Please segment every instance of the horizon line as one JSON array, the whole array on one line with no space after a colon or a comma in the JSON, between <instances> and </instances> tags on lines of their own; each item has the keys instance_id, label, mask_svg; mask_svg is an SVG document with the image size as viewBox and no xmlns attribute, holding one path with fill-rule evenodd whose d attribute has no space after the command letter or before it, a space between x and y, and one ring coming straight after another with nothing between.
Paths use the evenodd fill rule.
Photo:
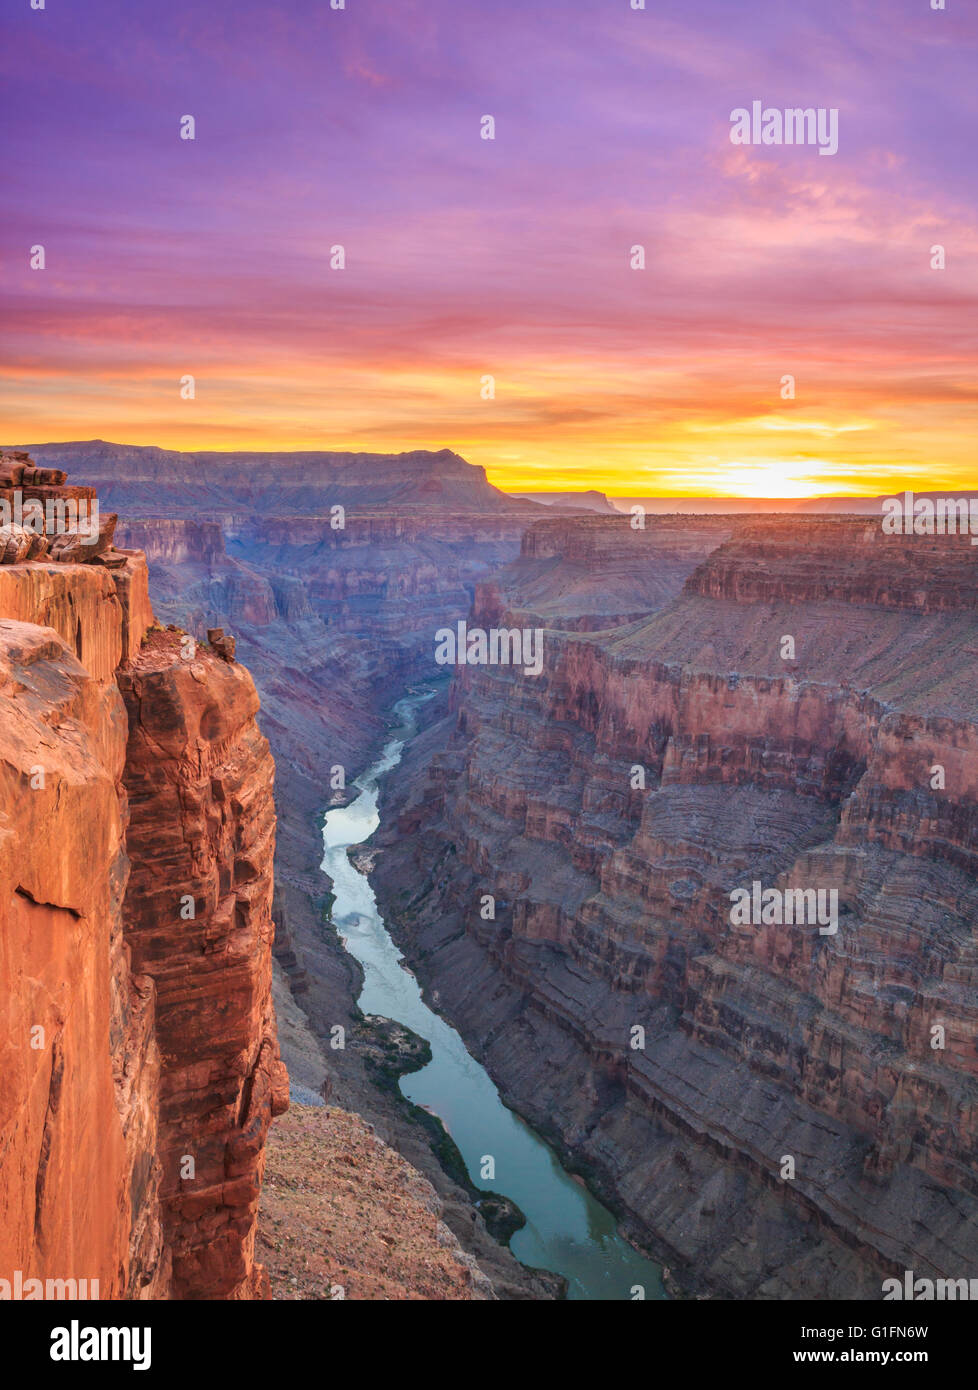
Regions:
<instances>
[{"instance_id":1,"label":"horizon line","mask_svg":"<svg viewBox=\"0 0 978 1390\"><path fill-rule=\"evenodd\" d=\"M924 496L940 493L969 494L978 490L958 487L951 483L930 483L923 487L906 486L900 489L864 491L830 492L806 496L773 493L751 494L711 491L612 491L594 484L577 487L502 486L490 480L485 465L472 462L450 444L435 448L425 446L386 451L353 447L324 447L308 449L266 448L205 448L179 449L157 444L141 444L95 437L0 445L0 449L13 451L99 444L114 447L140 450L155 449L180 455L240 455L292 457L319 454L349 454L385 458L417 453L435 455L448 453L459 459L469 467L482 472L488 483L503 495L517 499L526 495L561 495L596 493L610 500L646 499L651 500L749 502L788 502L808 504L835 501L862 501L909 493Z\"/></svg>"}]
</instances>

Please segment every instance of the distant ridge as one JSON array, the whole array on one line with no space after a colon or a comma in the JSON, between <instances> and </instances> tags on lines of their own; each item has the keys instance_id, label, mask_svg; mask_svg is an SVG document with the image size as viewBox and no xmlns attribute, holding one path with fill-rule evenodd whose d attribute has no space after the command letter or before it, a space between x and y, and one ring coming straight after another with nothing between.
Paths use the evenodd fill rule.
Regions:
<instances>
[{"instance_id":1,"label":"distant ridge","mask_svg":"<svg viewBox=\"0 0 978 1390\"><path fill-rule=\"evenodd\" d=\"M512 493L508 494L515 500L526 500L553 507L573 507L595 512L612 514L618 510L603 492L595 489L577 491L557 492L544 491Z\"/></svg>"},{"instance_id":2,"label":"distant ridge","mask_svg":"<svg viewBox=\"0 0 978 1390\"><path fill-rule=\"evenodd\" d=\"M657 514L743 514L788 513L860 515L881 516L884 498L904 495L902 491L867 497L774 498L656 497L652 496L616 497L611 499L616 509L625 512L633 505L642 505L647 512ZM978 498L978 492L951 488L938 489L909 487L916 498Z\"/></svg>"},{"instance_id":3,"label":"distant ridge","mask_svg":"<svg viewBox=\"0 0 978 1390\"><path fill-rule=\"evenodd\" d=\"M395 454L337 451L267 452L257 451L181 451L92 440L31 445L30 451L40 467L67 467L80 481L98 487L105 506L131 517L197 518L208 515L260 511L264 516L321 515L337 504L349 509L380 507L401 513L434 512L440 513L525 514L535 504L515 501L487 481L485 470L446 448L437 451L417 450Z\"/></svg>"}]
</instances>

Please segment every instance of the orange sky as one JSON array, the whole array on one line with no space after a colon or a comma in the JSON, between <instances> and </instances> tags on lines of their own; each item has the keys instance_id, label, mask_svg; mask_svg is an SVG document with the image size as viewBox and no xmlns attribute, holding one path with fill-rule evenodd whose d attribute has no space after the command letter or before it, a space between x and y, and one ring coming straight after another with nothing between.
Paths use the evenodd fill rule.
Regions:
<instances>
[{"instance_id":1,"label":"orange sky","mask_svg":"<svg viewBox=\"0 0 978 1390\"><path fill-rule=\"evenodd\" d=\"M6 412L7 441L29 443L94 437L180 449L357 449L377 451L449 447L486 469L491 482L509 491L595 487L614 495L809 497L831 494L873 495L915 488L963 489L978 485L974 459L974 408L966 398L922 406L913 380L899 393L889 372L877 391L822 365L796 367L796 399L781 400L778 363L753 362L746 391L741 364L735 374L722 361L628 376L621 370L600 376L600 364L569 362L558 371L520 362L495 377L495 399L482 399L479 373L349 365L320 376L296 365L292 371L200 375L195 400L181 400L175 382L133 370L91 375L81 391L70 377L52 376L43 392L25 397Z\"/></svg>"},{"instance_id":2,"label":"orange sky","mask_svg":"<svg viewBox=\"0 0 978 1390\"><path fill-rule=\"evenodd\" d=\"M455 449L510 491L596 487L614 495L799 497L978 487L973 448L978 426L978 194L973 113L978 20L961 5L938 17L917 0L893 0L886 21L847 0L754 0L747 13L723 0L639 12L599 0L569 0L559 11L518 1L427 0L424 9L390 2L298 14L253 0L207 6L119 7L115 0L96 0L45 25L24 5L14 45L0 50L10 154L0 241L4 288L0 436L8 445L93 438L182 449ZM839 152L732 144L729 113L760 94L774 106L811 102L839 108ZM180 141L178 116L196 112L196 140ZM480 138L482 112L495 112L496 140ZM28 249L45 246L45 269L30 269ZM195 377L196 399L180 399L180 379ZM795 377L795 399L781 399L781 379ZM945 246L945 269L932 268L933 245Z\"/></svg>"}]
</instances>

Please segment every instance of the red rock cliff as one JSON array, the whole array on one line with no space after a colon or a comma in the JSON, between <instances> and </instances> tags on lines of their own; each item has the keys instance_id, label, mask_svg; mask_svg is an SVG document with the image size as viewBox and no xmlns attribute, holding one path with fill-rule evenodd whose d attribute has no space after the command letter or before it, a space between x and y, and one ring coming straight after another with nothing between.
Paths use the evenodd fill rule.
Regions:
<instances>
[{"instance_id":1,"label":"red rock cliff","mask_svg":"<svg viewBox=\"0 0 978 1390\"><path fill-rule=\"evenodd\" d=\"M125 904L126 929L134 968L154 978L158 998L156 1035L165 1061L160 1089L163 1224L172 1255L174 1297L249 1297L260 1289L252 1254L266 1133L271 1115L287 1108L287 1083L278 1053L270 994L274 833L273 761L255 721L259 701L248 673L200 651L193 662L183 660L176 635L155 636L119 679L129 715L129 740L124 780L131 810L127 844L132 866Z\"/></svg>"},{"instance_id":2,"label":"red rock cliff","mask_svg":"<svg viewBox=\"0 0 978 1390\"><path fill-rule=\"evenodd\" d=\"M202 650L188 662L175 635L153 631L143 556L104 548L89 563L7 562L0 570L0 1279L98 1280L100 1298L260 1297L268 1286L252 1248L269 1117L287 1106L287 1080L278 1052L270 995L272 859L274 843L273 764L256 724L257 697L247 672Z\"/></svg>"}]
</instances>

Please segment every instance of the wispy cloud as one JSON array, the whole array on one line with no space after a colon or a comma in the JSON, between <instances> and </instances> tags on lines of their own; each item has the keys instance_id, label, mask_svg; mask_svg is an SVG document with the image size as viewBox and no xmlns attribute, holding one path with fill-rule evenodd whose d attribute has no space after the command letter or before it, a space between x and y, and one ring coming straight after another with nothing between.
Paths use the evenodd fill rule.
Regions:
<instances>
[{"instance_id":1,"label":"wispy cloud","mask_svg":"<svg viewBox=\"0 0 978 1390\"><path fill-rule=\"evenodd\" d=\"M0 53L10 174L0 230L8 438L116 437L170 445L419 447L448 440L506 485L572 478L616 490L718 491L748 476L784 477L784 486L880 491L916 469L922 482L961 484L971 479L978 297L974 70L978 25L964 6L936 13L910 0L893 0L886 17L847 0L760 0L747 11L720 0L696 0L667 14L587 0L532 7L515 0L395 0L338 11L314 2L274 8L255 0L134 7L121 0L89 0L89 5L11 17ZM731 146L729 110L751 100L840 107L840 151L830 160L804 148ZM199 122L196 142L178 140L178 119L189 111ZM187 371L198 377L197 400L181 402L176 384ZM45 244L47 270L28 269L28 247ZM482 115L495 115L496 141L478 138ZM934 243L946 246L947 270L929 268ZM332 246L345 247L346 270L330 268ZM796 398L781 400L783 375L796 378ZM644 247L645 270L629 268L633 245ZM495 400L479 394L484 375L496 378Z\"/></svg>"}]
</instances>

